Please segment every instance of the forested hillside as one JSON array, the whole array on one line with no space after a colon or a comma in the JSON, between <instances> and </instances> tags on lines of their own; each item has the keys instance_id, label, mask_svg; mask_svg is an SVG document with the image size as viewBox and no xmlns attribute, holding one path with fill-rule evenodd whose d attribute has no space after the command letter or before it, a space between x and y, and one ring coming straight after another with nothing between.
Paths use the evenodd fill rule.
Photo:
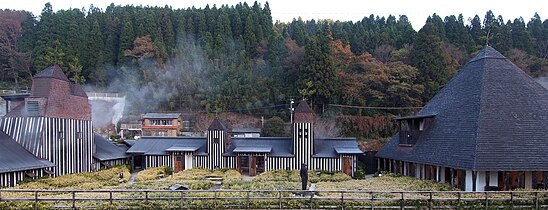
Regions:
<instances>
[{"instance_id":1,"label":"forested hillside","mask_svg":"<svg viewBox=\"0 0 548 210\"><path fill-rule=\"evenodd\" d=\"M365 16L360 22L346 22L331 20L307 20L295 19L290 23L273 22L269 4L208 6L204 8L175 9L168 7L117 6L112 4L104 10L94 7L53 12L52 6L48 2L40 15L34 16L28 12L5 10L0 11L0 79L4 86L20 88L30 85L31 76L53 63L59 63L72 81L83 84L90 90L127 92L133 112L164 111L187 111L212 112L233 111L270 117L276 115L288 120L289 99L306 98L312 102L317 112L326 116L337 116L343 134L372 138L386 137L394 133L390 116L408 114L417 109L375 109L367 107L420 107L440 89L474 53L487 43L501 52L533 77L544 76L548 71L548 20L543 20L537 15L531 18L501 17L490 11L469 20L460 15L443 17L433 14L418 32L413 29L406 16L394 17ZM356 107L351 108L339 106L333 104L351 105Z\"/></svg>"}]
</instances>

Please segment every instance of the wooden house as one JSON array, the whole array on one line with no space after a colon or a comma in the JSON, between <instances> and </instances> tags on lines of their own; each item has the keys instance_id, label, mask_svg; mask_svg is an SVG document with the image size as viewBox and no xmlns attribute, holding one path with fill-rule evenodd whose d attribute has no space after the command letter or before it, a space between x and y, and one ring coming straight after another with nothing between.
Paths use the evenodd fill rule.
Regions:
<instances>
[{"instance_id":1,"label":"wooden house","mask_svg":"<svg viewBox=\"0 0 548 210\"><path fill-rule=\"evenodd\" d=\"M447 183L466 191L509 190L520 188L546 188L548 173L548 127L546 123L548 119L548 91L493 48L486 46L471 60L414 116L395 118L400 124L400 130L376 155L379 159L380 170L389 171L409 176Z\"/></svg>"},{"instance_id":2,"label":"wooden house","mask_svg":"<svg viewBox=\"0 0 548 210\"><path fill-rule=\"evenodd\" d=\"M143 136L178 136L183 131L182 118L182 113L146 113L142 118L143 123L141 128Z\"/></svg>"},{"instance_id":3,"label":"wooden house","mask_svg":"<svg viewBox=\"0 0 548 210\"><path fill-rule=\"evenodd\" d=\"M108 147L112 145L105 144L95 145L91 117L91 108L86 94L80 85L71 83L58 65L52 65L34 76L30 95L23 95L15 97L9 96L3 96L5 100L14 100L9 102L12 106L6 116L0 119L0 130L6 134L25 149L39 159L49 161L56 166L52 168L53 176L93 171L95 163L94 155L101 156L101 151L109 151L102 146ZM120 159L128 158L119 155ZM11 161L18 162L17 158Z\"/></svg>"},{"instance_id":4,"label":"wooden house","mask_svg":"<svg viewBox=\"0 0 548 210\"><path fill-rule=\"evenodd\" d=\"M293 125L293 137L231 137L225 125L218 119L214 120L208 129L206 137L144 137L134 142L127 153L132 155L134 168L141 168L167 166L172 167L175 172L196 167L212 169L233 168L244 174L253 176L264 171L286 169L299 169L304 162L310 170L342 171L352 176L356 169L356 156L363 152L358 148L356 138L315 138L313 131L313 114L306 102L301 102L295 112L295 121Z\"/></svg>"}]
</instances>

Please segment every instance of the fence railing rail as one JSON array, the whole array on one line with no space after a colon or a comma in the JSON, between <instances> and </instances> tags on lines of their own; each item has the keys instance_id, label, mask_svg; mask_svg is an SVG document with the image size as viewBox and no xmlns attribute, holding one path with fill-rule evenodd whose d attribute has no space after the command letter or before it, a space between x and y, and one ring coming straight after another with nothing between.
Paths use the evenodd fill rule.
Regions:
<instances>
[{"instance_id":1,"label":"fence railing rail","mask_svg":"<svg viewBox=\"0 0 548 210\"><path fill-rule=\"evenodd\" d=\"M383 208L397 208L401 209L414 208L426 208L430 209L445 208L469 208L478 209L503 208L544 209L548 208L548 191L477 192L445 191L374 191L352 190L320 190L316 191L288 190L36 190L0 189L0 210L4 207L31 206L35 209L46 208L66 208L70 209L89 208L144 208L149 207L166 208L251 209L275 208L280 209L305 208L337 209L354 208L368 209Z\"/></svg>"}]
</instances>

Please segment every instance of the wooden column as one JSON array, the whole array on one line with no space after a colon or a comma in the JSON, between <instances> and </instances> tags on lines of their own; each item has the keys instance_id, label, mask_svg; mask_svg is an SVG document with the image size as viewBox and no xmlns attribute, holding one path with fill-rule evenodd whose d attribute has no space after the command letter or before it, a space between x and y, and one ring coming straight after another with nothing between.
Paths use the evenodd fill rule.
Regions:
<instances>
[{"instance_id":1,"label":"wooden column","mask_svg":"<svg viewBox=\"0 0 548 210\"><path fill-rule=\"evenodd\" d=\"M477 182L476 184L477 178L477 171L472 171L472 191L474 191L475 193L477 186Z\"/></svg>"}]
</instances>

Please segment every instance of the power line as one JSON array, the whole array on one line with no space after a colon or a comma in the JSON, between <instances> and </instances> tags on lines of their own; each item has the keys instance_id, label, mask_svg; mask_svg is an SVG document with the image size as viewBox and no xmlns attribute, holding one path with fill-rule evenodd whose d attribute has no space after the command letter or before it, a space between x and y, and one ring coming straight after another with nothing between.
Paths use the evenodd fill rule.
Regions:
<instances>
[{"instance_id":1,"label":"power line","mask_svg":"<svg viewBox=\"0 0 548 210\"><path fill-rule=\"evenodd\" d=\"M341 107L346 108L350 108L367 109L373 109L390 110L397 110L414 109L420 109L424 107L384 107L366 106L357 106L351 105L333 104L328 104L328 106Z\"/></svg>"}]
</instances>

